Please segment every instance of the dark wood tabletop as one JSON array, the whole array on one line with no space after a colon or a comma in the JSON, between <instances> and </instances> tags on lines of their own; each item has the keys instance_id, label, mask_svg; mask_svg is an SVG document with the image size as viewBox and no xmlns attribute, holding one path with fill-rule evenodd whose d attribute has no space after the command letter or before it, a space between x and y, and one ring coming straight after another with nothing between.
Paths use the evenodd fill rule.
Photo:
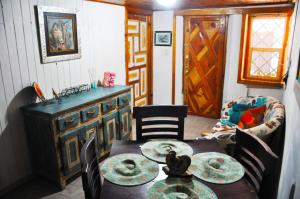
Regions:
<instances>
[{"instance_id":1,"label":"dark wood tabletop","mask_svg":"<svg viewBox=\"0 0 300 199\"><path fill-rule=\"evenodd\" d=\"M161 169L163 165L160 163L160 171L158 176L152 181L148 183L141 185L132 187L116 185L111 183L105 179L102 188L101 197L99 198L106 199L141 199L146 198L147 191L156 181L164 179L167 177ZM229 184L224 185L216 184L209 183L201 180L199 178L193 177L193 179L201 182L205 184L209 187L215 192L219 199L250 199L257 198L255 192L249 190L249 186L244 178L236 182ZM114 141L110 155L110 157L119 154L126 153L130 153L141 154L140 145L144 144L133 141ZM195 154L203 152L216 152L225 153L225 151L218 145L216 141L206 140L188 140L190 141L183 141L187 143L193 148Z\"/></svg>"}]
</instances>

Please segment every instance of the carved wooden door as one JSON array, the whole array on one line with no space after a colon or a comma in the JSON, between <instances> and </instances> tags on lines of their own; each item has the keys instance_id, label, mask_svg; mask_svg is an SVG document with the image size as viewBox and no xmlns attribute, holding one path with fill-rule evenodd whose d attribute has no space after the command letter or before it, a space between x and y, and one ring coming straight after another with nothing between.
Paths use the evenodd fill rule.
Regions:
<instances>
[{"instance_id":1,"label":"carved wooden door","mask_svg":"<svg viewBox=\"0 0 300 199\"><path fill-rule=\"evenodd\" d=\"M226 38L227 26L227 16L193 16L185 18L185 50L184 57L185 55L184 82L184 98L185 104L187 104L189 109L189 113L202 116L217 118L220 116L222 101L223 78L225 59Z\"/></svg>"},{"instance_id":2,"label":"carved wooden door","mask_svg":"<svg viewBox=\"0 0 300 199\"><path fill-rule=\"evenodd\" d=\"M127 26L126 43L127 41L126 57L127 85L133 85L133 106L140 106L147 105L152 103L152 95L151 60L151 43L152 39L151 32L151 16L138 15L134 14L128 14Z\"/></svg>"}]
</instances>

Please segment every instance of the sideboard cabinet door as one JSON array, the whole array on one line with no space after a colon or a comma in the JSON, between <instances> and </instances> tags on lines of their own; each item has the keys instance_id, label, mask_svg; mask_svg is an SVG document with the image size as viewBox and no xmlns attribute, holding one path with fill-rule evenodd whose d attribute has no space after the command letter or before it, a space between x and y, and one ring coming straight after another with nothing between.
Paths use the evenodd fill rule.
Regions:
<instances>
[{"instance_id":1,"label":"sideboard cabinet door","mask_svg":"<svg viewBox=\"0 0 300 199\"><path fill-rule=\"evenodd\" d=\"M80 169L80 144L83 140L82 139L82 128L69 132L61 137L60 138L61 148L63 167L64 175L67 175L71 173Z\"/></svg>"},{"instance_id":2,"label":"sideboard cabinet door","mask_svg":"<svg viewBox=\"0 0 300 199\"><path fill-rule=\"evenodd\" d=\"M118 119L118 112L114 112L107 115L103 116L103 124L104 136L105 150L110 150L110 149L112 145L113 140L119 139L118 136L118 124L119 126Z\"/></svg>"},{"instance_id":3,"label":"sideboard cabinet door","mask_svg":"<svg viewBox=\"0 0 300 199\"><path fill-rule=\"evenodd\" d=\"M83 137L81 138L84 140L84 144L92 135L95 135L96 143L96 148L99 152L101 149L101 139L104 139L102 138L101 137L99 123L99 121L96 121L92 123L85 126L82 132Z\"/></svg>"},{"instance_id":4,"label":"sideboard cabinet door","mask_svg":"<svg viewBox=\"0 0 300 199\"><path fill-rule=\"evenodd\" d=\"M119 110L119 115L120 127L119 138L122 140L126 140L130 138L131 135L132 123L131 109L130 105Z\"/></svg>"}]
</instances>

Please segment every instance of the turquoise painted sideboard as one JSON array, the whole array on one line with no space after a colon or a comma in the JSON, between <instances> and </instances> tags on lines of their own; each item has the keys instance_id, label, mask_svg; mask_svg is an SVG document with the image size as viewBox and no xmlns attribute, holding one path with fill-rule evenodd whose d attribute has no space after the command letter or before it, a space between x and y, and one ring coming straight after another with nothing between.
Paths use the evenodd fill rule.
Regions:
<instances>
[{"instance_id":1,"label":"turquoise painted sideboard","mask_svg":"<svg viewBox=\"0 0 300 199\"><path fill-rule=\"evenodd\" d=\"M109 152L114 139L122 140L131 138L132 121L131 106L131 87L125 86L115 86L107 88L102 87L67 97L63 97L60 102L56 101L47 104L43 103L32 104L21 108L24 116L25 125L30 149L33 169L36 174L54 182L58 184L62 189L65 188L66 183L80 172L80 152L81 148L85 142L91 135L95 134L97 146L96 148L99 159L105 157Z\"/></svg>"}]
</instances>

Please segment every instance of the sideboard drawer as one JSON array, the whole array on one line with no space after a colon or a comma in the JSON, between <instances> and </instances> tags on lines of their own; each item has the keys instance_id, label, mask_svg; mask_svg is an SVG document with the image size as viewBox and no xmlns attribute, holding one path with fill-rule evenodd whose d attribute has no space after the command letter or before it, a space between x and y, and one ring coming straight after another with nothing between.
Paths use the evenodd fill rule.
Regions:
<instances>
[{"instance_id":1,"label":"sideboard drawer","mask_svg":"<svg viewBox=\"0 0 300 199\"><path fill-rule=\"evenodd\" d=\"M58 120L58 127L60 131L63 131L72 127L76 126L80 121L80 114L77 112L72 114L71 115L59 117Z\"/></svg>"},{"instance_id":2,"label":"sideboard drawer","mask_svg":"<svg viewBox=\"0 0 300 199\"><path fill-rule=\"evenodd\" d=\"M131 93L127 93L118 97L118 106L124 106L129 105L129 103L131 100Z\"/></svg>"},{"instance_id":3,"label":"sideboard drawer","mask_svg":"<svg viewBox=\"0 0 300 199\"><path fill-rule=\"evenodd\" d=\"M81 118L83 122L85 122L89 120L98 116L99 114L99 106L97 105L93 106L92 106L85 109L81 111Z\"/></svg>"},{"instance_id":4,"label":"sideboard drawer","mask_svg":"<svg viewBox=\"0 0 300 199\"><path fill-rule=\"evenodd\" d=\"M116 109L117 105L117 101L116 98L112 98L112 99L105 101L102 103L102 110L103 114L107 113L115 109Z\"/></svg>"}]
</instances>

